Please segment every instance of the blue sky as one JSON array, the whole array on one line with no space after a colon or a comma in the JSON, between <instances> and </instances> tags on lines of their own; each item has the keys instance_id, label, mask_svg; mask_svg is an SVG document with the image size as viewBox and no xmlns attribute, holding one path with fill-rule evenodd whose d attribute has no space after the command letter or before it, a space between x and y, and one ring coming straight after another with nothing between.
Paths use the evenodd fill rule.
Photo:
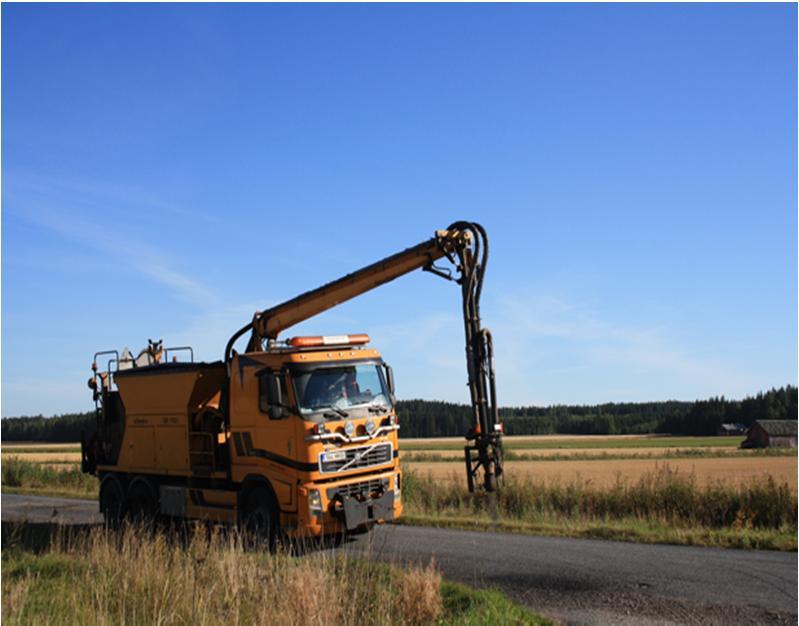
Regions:
<instances>
[{"instance_id":1,"label":"blue sky","mask_svg":"<svg viewBox=\"0 0 799 626\"><path fill-rule=\"evenodd\" d=\"M148 337L163 337L168 345L192 343L202 359L218 360L227 340L253 313L424 239L457 218L480 221L490 233L491 253L483 299L483 322L495 332L499 402L504 405L738 397L797 380L797 17L795 5L122 5L6 5L2 14L2 415L83 411L92 406L85 382L95 350L144 346ZM309 321L286 334L366 332L394 366L400 396L467 401L458 291L454 286L420 271Z\"/></svg>"}]
</instances>

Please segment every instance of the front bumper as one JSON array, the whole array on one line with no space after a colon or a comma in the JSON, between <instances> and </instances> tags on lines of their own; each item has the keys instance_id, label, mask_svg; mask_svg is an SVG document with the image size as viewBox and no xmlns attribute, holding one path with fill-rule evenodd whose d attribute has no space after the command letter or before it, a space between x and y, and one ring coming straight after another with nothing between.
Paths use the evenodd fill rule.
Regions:
<instances>
[{"instance_id":1,"label":"front bumper","mask_svg":"<svg viewBox=\"0 0 799 626\"><path fill-rule=\"evenodd\" d=\"M298 534L318 536L365 528L374 524L394 521L401 517L402 507L400 492L400 471L395 470L375 475L353 478L333 483L306 483L300 487L300 514ZM321 509L314 510L310 505L310 496L316 490L321 500Z\"/></svg>"},{"instance_id":2,"label":"front bumper","mask_svg":"<svg viewBox=\"0 0 799 626\"><path fill-rule=\"evenodd\" d=\"M361 500L348 496L344 498L341 507L341 515L347 530L351 531L369 523L394 521L394 491L389 491L379 496Z\"/></svg>"}]
</instances>

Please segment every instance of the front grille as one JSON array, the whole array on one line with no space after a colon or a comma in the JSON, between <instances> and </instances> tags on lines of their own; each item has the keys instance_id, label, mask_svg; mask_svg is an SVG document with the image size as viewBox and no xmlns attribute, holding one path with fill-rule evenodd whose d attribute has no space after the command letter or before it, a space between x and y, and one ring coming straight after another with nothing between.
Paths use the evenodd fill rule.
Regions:
<instances>
[{"instance_id":1,"label":"front grille","mask_svg":"<svg viewBox=\"0 0 799 626\"><path fill-rule=\"evenodd\" d=\"M345 458L334 460L323 460L320 455L319 467L321 472L328 473L362 468L389 463L392 459L392 447L390 443L378 444L380 445L345 449ZM369 451L364 454L365 449ZM357 455L362 455L359 459Z\"/></svg>"},{"instance_id":2,"label":"front grille","mask_svg":"<svg viewBox=\"0 0 799 626\"><path fill-rule=\"evenodd\" d=\"M328 489L326 493L328 500L332 500L338 496L345 497L357 497L360 499L364 499L368 498L374 494L388 491L389 483L389 478L379 478L361 482L353 483Z\"/></svg>"}]
</instances>

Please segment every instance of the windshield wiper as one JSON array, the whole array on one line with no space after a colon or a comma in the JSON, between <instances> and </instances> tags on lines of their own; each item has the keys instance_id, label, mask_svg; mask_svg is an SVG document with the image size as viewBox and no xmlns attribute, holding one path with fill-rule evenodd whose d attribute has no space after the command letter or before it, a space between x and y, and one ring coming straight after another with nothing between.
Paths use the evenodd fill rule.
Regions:
<instances>
[{"instance_id":1,"label":"windshield wiper","mask_svg":"<svg viewBox=\"0 0 799 626\"><path fill-rule=\"evenodd\" d=\"M371 405L367 408L370 412L379 413L383 413L388 411L388 406L384 405Z\"/></svg>"},{"instance_id":2,"label":"windshield wiper","mask_svg":"<svg viewBox=\"0 0 799 626\"><path fill-rule=\"evenodd\" d=\"M326 405L328 406L316 407L317 410L322 409L330 409L330 411L325 411L322 416L329 417L336 417L334 416L348 417L349 413L337 407L330 405Z\"/></svg>"}]
</instances>

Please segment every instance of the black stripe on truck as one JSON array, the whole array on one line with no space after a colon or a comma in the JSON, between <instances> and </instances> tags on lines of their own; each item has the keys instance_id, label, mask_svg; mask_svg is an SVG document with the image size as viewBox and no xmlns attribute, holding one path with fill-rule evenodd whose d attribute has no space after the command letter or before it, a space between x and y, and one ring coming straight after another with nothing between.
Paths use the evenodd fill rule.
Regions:
<instances>
[{"instance_id":1,"label":"black stripe on truck","mask_svg":"<svg viewBox=\"0 0 799 626\"><path fill-rule=\"evenodd\" d=\"M253 447L252 437L250 432L245 431L243 432L234 432L233 437L237 455L241 457L253 457L266 459L291 468L300 471L310 472L318 469L316 464L299 462L273 453L265 450Z\"/></svg>"}]
</instances>

